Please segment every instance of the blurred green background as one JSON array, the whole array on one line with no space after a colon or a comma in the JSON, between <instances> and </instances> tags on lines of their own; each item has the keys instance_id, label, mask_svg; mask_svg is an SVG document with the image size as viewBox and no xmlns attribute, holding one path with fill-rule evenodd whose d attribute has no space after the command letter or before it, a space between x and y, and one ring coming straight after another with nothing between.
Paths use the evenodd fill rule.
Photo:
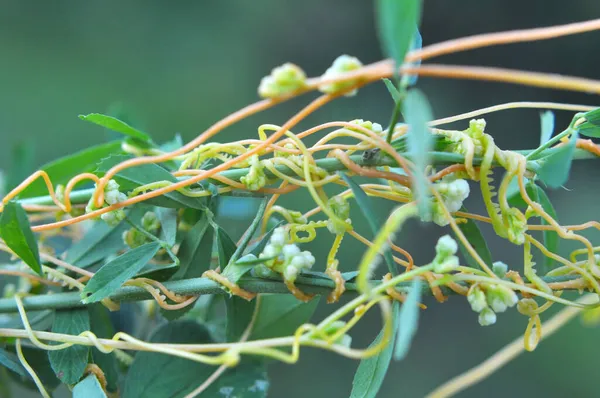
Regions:
<instances>
[{"instance_id":1,"label":"blurred green background","mask_svg":"<svg viewBox=\"0 0 600 398\"><path fill-rule=\"evenodd\" d=\"M339 54L348 53L369 64L383 57L375 33L372 2L361 0L331 1L232 0L218 1L64 1L0 0L0 169L10 170L12 148L19 143L34 144L36 166L107 139L103 130L79 120L76 115L94 112L121 112L131 123L150 132L157 141L166 141L179 132L187 142L218 119L257 99L258 81L275 66L290 61L302 66L310 76L321 74ZM419 397L451 377L479 363L524 331L527 320L514 311L500 315L496 326L482 328L464 299L452 298L442 306L430 301L430 309L423 313L417 336L408 356L402 363L391 363L380 397ZM531 352L523 355L480 384L464 392L460 397L547 396L598 396L597 371L600 352L597 329L584 328L576 320ZM597 17L600 13L598 0L563 1L559 0L465 0L458 2L426 0L421 31L425 45L470 34L564 23ZM441 63L500 66L598 78L600 32L536 43L511 45L446 56L432 62ZM417 85L427 93L438 118L508 101L537 100L592 104L600 102L596 96L491 83L421 79ZM272 397L348 397L357 362L316 350L304 349L299 365L271 365ZM567 188L549 193L564 224L598 218L598 161L575 164ZM392 103L382 84L375 84L360 91L358 96L328 105L300 125L305 128L328 120L368 119L387 125ZM534 148L540 135L538 111L506 111L488 117L488 130L501 148ZM259 123L281 124L310 99L308 95L251 118L221 133L217 141L256 136ZM397 239L421 263L431 259L436 238L448 231L412 222ZM522 262L522 250L493 238L492 230L484 226L495 258L519 267ZM368 345L380 328L379 314L373 313L352 333L356 346ZM339 255L343 269L352 269L364 248L348 240ZM285 204L309 209L303 193L285 198ZM328 237L309 247L323 258L330 242ZM572 114L557 113L557 129L568 124ZM475 194L467 205L475 211L483 209ZM364 232L360 212L353 212L356 228ZM316 313L317 320L332 310L322 305ZM391 205L380 201L382 215L390 211ZM575 246L562 245L563 254ZM598 233L585 235L598 240ZM463 129L467 122L455 125Z\"/></svg>"}]
</instances>

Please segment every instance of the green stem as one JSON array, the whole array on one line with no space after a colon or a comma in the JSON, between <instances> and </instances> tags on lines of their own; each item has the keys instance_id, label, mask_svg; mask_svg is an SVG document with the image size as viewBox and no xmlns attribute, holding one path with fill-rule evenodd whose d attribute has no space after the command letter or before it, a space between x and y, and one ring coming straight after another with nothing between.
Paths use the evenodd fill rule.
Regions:
<instances>
[{"instance_id":1,"label":"green stem","mask_svg":"<svg viewBox=\"0 0 600 398\"><path fill-rule=\"evenodd\" d=\"M80 292L65 292L43 295L29 296L22 299L24 308L29 311L36 311L80 307L86 306L81 301ZM165 282L165 287L179 295L220 294L228 294L218 283L206 278L195 278L184 280ZM241 288L254 293L276 293L283 294L290 292L282 280L274 280L249 277L241 279L238 283ZM336 285L331 279L308 277L297 277L296 284L299 288L308 293L328 295ZM150 295L145 289L131 286L124 286L111 295L110 299L116 302L136 301L152 299ZM17 313L16 301L12 298L0 299L0 313ZM570 281L579 278L579 276L568 276L546 277L542 278L546 283ZM346 283L346 294L358 294L357 283ZM410 288L411 282L397 284L395 289L402 293L406 293ZM423 286L423 294L431 294L428 284ZM444 288L444 294L452 294L452 290ZM380 281L375 280L370 282L375 287Z\"/></svg>"},{"instance_id":2,"label":"green stem","mask_svg":"<svg viewBox=\"0 0 600 398\"><path fill-rule=\"evenodd\" d=\"M464 156L455 153L439 152L430 152L430 157L432 165L447 165L464 163ZM353 155L349 158L360 166L385 166L398 167L397 163L392 159L386 156L376 157L378 159L364 160L362 155ZM316 160L316 165L328 172L345 171L347 169L341 161L335 158L325 158ZM75 204L83 204L88 202L95 189L84 189L71 192L71 201ZM23 205L52 205L54 204L50 196L39 196L41 197L27 198L18 201ZM247 174L249 170L248 168L226 170L220 175L236 181ZM574 153L574 159L580 160L597 158L595 155L581 149L576 149ZM276 165L277 170L286 175L295 175L294 171L283 165ZM539 166L537 161L533 160L527 163L527 169L535 172ZM539 148L535 150L521 150L516 152L525 155L538 151ZM480 165L482 158L474 158L473 165ZM277 178L266 169L265 172L268 178ZM544 153L550 154L559 148L549 148ZM208 180L214 184L221 185L223 184L215 180ZM244 194L256 197L256 193L249 192ZM411 154L401 154L405 157L410 160ZM236 195L242 194L242 191L236 191Z\"/></svg>"}]
</instances>

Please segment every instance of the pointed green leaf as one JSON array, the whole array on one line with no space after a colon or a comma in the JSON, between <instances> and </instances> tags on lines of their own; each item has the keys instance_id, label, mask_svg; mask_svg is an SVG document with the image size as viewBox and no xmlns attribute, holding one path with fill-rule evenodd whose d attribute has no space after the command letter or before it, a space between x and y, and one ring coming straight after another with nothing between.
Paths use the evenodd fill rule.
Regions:
<instances>
[{"instance_id":1,"label":"pointed green leaf","mask_svg":"<svg viewBox=\"0 0 600 398\"><path fill-rule=\"evenodd\" d=\"M107 398L107 397L98 380L94 374L90 374L83 380L76 385L73 389L72 393L73 398Z\"/></svg>"},{"instance_id":2,"label":"pointed green leaf","mask_svg":"<svg viewBox=\"0 0 600 398\"><path fill-rule=\"evenodd\" d=\"M115 333L110 317L109 311L101 303L95 303L88 306L91 330L98 338L105 338L109 339L113 337ZM118 388L119 377L116 358L114 353L105 354L93 346L91 354L92 362L96 364L104 373L107 383L107 390L110 392L116 392Z\"/></svg>"},{"instance_id":3,"label":"pointed green leaf","mask_svg":"<svg viewBox=\"0 0 600 398\"><path fill-rule=\"evenodd\" d=\"M554 220L558 220L556 212L549 198L545 192L540 186L536 186L537 190L538 202L542 207ZM553 231L543 231L544 245L550 252L558 254L559 246L560 239L557 233ZM545 270L548 271L552 268L556 261L545 256L544 262ZM542 225L548 225L548 223L542 217Z\"/></svg>"},{"instance_id":4,"label":"pointed green leaf","mask_svg":"<svg viewBox=\"0 0 600 398\"><path fill-rule=\"evenodd\" d=\"M88 282L82 292L82 302L87 304L99 301L107 297L123 285L123 283L130 279L138 273L155 255L160 248L160 244L156 242L151 242L128 251L111 261L101 267Z\"/></svg>"},{"instance_id":5,"label":"pointed green leaf","mask_svg":"<svg viewBox=\"0 0 600 398\"><path fill-rule=\"evenodd\" d=\"M209 217L205 211L200 219L188 233L182 242L178 254L180 262L179 268L169 280L175 280L195 278L201 277L203 273L210 268L212 253L214 233L210 227ZM179 310L161 310L162 315L169 320L174 320L179 318L191 310L192 306L188 306Z\"/></svg>"},{"instance_id":6,"label":"pointed green leaf","mask_svg":"<svg viewBox=\"0 0 600 398\"><path fill-rule=\"evenodd\" d=\"M96 169L96 165L104 158L122 153L120 140L111 142L91 147L69 155L48 163L41 167L41 170L46 171L55 187L58 184L66 185L70 179L74 176L74 171L81 173L88 172L92 172ZM19 194L19 198L25 198L46 195L48 194L46 185L40 180L36 180L21 193Z\"/></svg>"},{"instance_id":7,"label":"pointed green leaf","mask_svg":"<svg viewBox=\"0 0 600 398\"><path fill-rule=\"evenodd\" d=\"M433 119L431 108L425 95L419 90L414 89L409 91L403 103L403 112L405 119L409 126L409 131L407 135L407 142L411 159L414 163L412 187L414 197L418 202L419 212L422 218L427 217L430 213L429 190L429 181L425 175L425 169L429 164L429 152L433 145L433 137L426 125Z\"/></svg>"},{"instance_id":8,"label":"pointed green leaf","mask_svg":"<svg viewBox=\"0 0 600 398\"><path fill-rule=\"evenodd\" d=\"M392 321L394 326L394 331L385 348L380 352L377 355L361 360L353 380L353 386L350 398L375 398L379 392L391 360L393 351L393 346L392 342L396 334L397 321L399 304L396 301L393 305ZM383 331L381 331L373 342L369 347L377 346L383 338Z\"/></svg>"},{"instance_id":9,"label":"pointed green leaf","mask_svg":"<svg viewBox=\"0 0 600 398\"><path fill-rule=\"evenodd\" d=\"M223 271L224 270L237 249L236 243L234 242L224 229L217 225L214 226L215 233L215 237L218 254L219 265Z\"/></svg>"},{"instance_id":10,"label":"pointed green leaf","mask_svg":"<svg viewBox=\"0 0 600 398\"><path fill-rule=\"evenodd\" d=\"M51 391L57 388L62 383L56 376L50 365L47 351L39 349L36 347L23 346L22 349L23 355L26 360L40 379L45 388ZM26 377L16 376L16 374L12 373L10 375L15 377L13 379L18 381L29 388L33 389L37 391L37 389L33 381L29 375Z\"/></svg>"},{"instance_id":11,"label":"pointed green leaf","mask_svg":"<svg viewBox=\"0 0 600 398\"><path fill-rule=\"evenodd\" d=\"M10 370L16 374L24 378L30 378L30 377L25 368L21 364L17 356L10 352L6 351L0 347L0 365Z\"/></svg>"},{"instance_id":12,"label":"pointed green leaf","mask_svg":"<svg viewBox=\"0 0 600 398\"><path fill-rule=\"evenodd\" d=\"M600 107L591 111L586 112L584 115L586 122L582 123L578 128L580 134L589 137L600 138Z\"/></svg>"},{"instance_id":13,"label":"pointed green leaf","mask_svg":"<svg viewBox=\"0 0 600 398\"><path fill-rule=\"evenodd\" d=\"M163 354L144 352L138 352L127 374L124 385L122 398L157 398L168 397L177 398L184 397L203 383L214 371L216 367ZM257 362L243 360L240 364L221 375L202 395L207 397L220 396L259 398L265 397L268 386L268 382L266 376L265 365ZM155 343L192 343L197 344L212 343L210 334L206 327L195 322L187 321L176 321L161 326L149 340Z\"/></svg>"},{"instance_id":14,"label":"pointed green leaf","mask_svg":"<svg viewBox=\"0 0 600 398\"><path fill-rule=\"evenodd\" d=\"M251 340L287 336L292 335L299 326L305 322L309 321L319 302L318 297L306 303L298 300L294 296L283 294L273 294L271 295L262 295L259 310L250 339Z\"/></svg>"},{"instance_id":15,"label":"pointed green leaf","mask_svg":"<svg viewBox=\"0 0 600 398\"><path fill-rule=\"evenodd\" d=\"M126 248L125 244L122 237L123 233L131 227L125 220L120 223L115 227L111 227L103 221L94 221L94 224L89 228L81 240L77 241L68 249L66 261L79 267L86 268ZM139 223L144 214L148 210L148 206L140 206L138 205L128 212L127 216L133 223Z\"/></svg>"},{"instance_id":16,"label":"pointed green leaf","mask_svg":"<svg viewBox=\"0 0 600 398\"><path fill-rule=\"evenodd\" d=\"M151 163L120 170L114 178L120 185L119 189L123 192L127 192L144 185L157 182L166 181L176 183L177 179L168 171L164 168L156 164ZM186 196L175 190L164 195L147 200L146 203L153 205L162 207L175 208L189 207L197 209L201 209L205 207L205 200ZM132 157L125 155L116 155L102 160L97 166L96 173L102 175L114 166Z\"/></svg>"},{"instance_id":17,"label":"pointed green leaf","mask_svg":"<svg viewBox=\"0 0 600 398\"><path fill-rule=\"evenodd\" d=\"M257 300L248 301L242 298L234 296L225 300L227 312L227 319L226 338L228 342L232 342L239 341L250 322L257 304Z\"/></svg>"},{"instance_id":18,"label":"pointed green leaf","mask_svg":"<svg viewBox=\"0 0 600 398\"><path fill-rule=\"evenodd\" d=\"M376 7L377 22L379 38L381 42L384 52L394 60L396 66L402 65L406 54L410 48L417 27L420 21L421 13L421 0L378 0Z\"/></svg>"},{"instance_id":19,"label":"pointed green leaf","mask_svg":"<svg viewBox=\"0 0 600 398\"><path fill-rule=\"evenodd\" d=\"M358 205L369 225L373 234L373 237L376 236L383 224L378 214L374 211L374 207L371 200L358 184L345 174L343 173L339 173L341 176L351 189ZM394 275L398 274L397 267L393 259L392 251L387 247L383 254L389 270Z\"/></svg>"},{"instance_id":20,"label":"pointed green leaf","mask_svg":"<svg viewBox=\"0 0 600 398\"><path fill-rule=\"evenodd\" d=\"M48 352L50 363L57 377L65 384L76 384L82 376L88 363L89 347L81 345L74 345L65 349L52 351ZM56 310L54 321L52 328L53 333L67 334L76 336L85 331L90 330L90 322L87 308L75 309Z\"/></svg>"},{"instance_id":21,"label":"pointed green leaf","mask_svg":"<svg viewBox=\"0 0 600 398\"><path fill-rule=\"evenodd\" d=\"M177 211L173 209L159 207L155 209L156 213L161 225L160 239L164 241L171 247L175 244L177 231Z\"/></svg>"},{"instance_id":22,"label":"pointed green leaf","mask_svg":"<svg viewBox=\"0 0 600 398\"><path fill-rule=\"evenodd\" d=\"M398 322L399 325L396 337L396 343L394 353L394 359L397 361L404 359L410 347L413 338L416 333L418 324L419 312L420 310L419 305L421 298L421 279L415 278L412 282L410 291L405 301L402 305L400 310Z\"/></svg>"},{"instance_id":23,"label":"pointed green leaf","mask_svg":"<svg viewBox=\"0 0 600 398\"><path fill-rule=\"evenodd\" d=\"M114 117L96 113L85 115L79 115L79 119L93 123L116 132L118 132L140 141L148 144L152 143L152 139L148 134L141 131Z\"/></svg>"},{"instance_id":24,"label":"pointed green leaf","mask_svg":"<svg viewBox=\"0 0 600 398\"><path fill-rule=\"evenodd\" d=\"M487 243L476 222L471 219L467 219L466 222L457 223L459 228L465 236L467 240L479 255L486 265L491 266L492 262L493 262L492 255L488 247ZM463 244L461 240L457 238L456 241L458 242L460 251L465 259L466 263L473 268L479 269L481 268L479 264L471 255ZM462 212L469 212L464 206L459 210Z\"/></svg>"},{"instance_id":25,"label":"pointed green leaf","mask_svg":"<svg viewBox=\"0 0 600 398\"><path fill-rule=\"evenodd\" d=\"M385 78L382 79L382 80L387 88L395 103L401 103L403 99L402 95L400 92L393 83L389 79Z\"/></svg>"},{"instance_id":26,"label":"pointed green leaf","mask_svg":"<svg viewBox=\"0 0 600 398\"><path fill-rule=\"evenodd\" d=\"M540 113L541 128L540 145L542 145L549 141L552 136L554 130L555 122L555 117L553 112L549 111L544 112Z\"/></svg>"},{"instance_id":27,"label":"pointed green leaf","mask_svg":"<svg viewBox=\"0 0 600 398\"><path fill-rule=\"evenodd\" d=\"M12 201L5 204L4 208L0 216L0 234L6 245L34 271L40 275L42 275L39 253L36 239L33 233L26 213L22 206L16 202Z\"/></svg>"},{"instance_id":28,"label":"pointed green leaf","mask_svg":"<svg viewBox=\"0 0 600 398\"><path fill-rule=\"evenodd\" d=\"M249 250L249 254L252 254L257 257L260 255L268 243L275 229L283 224L283 222L279 222L264 235L257 243L253 244ZM239 264L240 261L235 262Z\"/></svg>"},{"instance_id":29,"label":"pointed green leaf","mask_svg":"<svg viewBox=\"0 0 600 398\"><path fill-rule=\"evenodd\" d=\"M551 149L551 154L541 159L540 160L541 166L537 173L540 179L547 185L552 188L560 188L568 179L574 152L576 147L576 142L578 138L578 133L574 131L568 143L556 148Z\"/></svg>"},{"instance_id":30,"label":"pointed green leaf","mask_svg":"<svg viewBox=\"0 0 600 398\"><path fill-rule=\"evenodd\" d=\"M207 213L203 213L200 219L187 234L181 244L178 255L180 261L179 270L173 276L171 280L187 279L201 276L203 272L209 269L212 251L213 233L209 230L210 224Z\"/></svg>"},{"instance_id":31,"label":"pointed green leaf","mask_svg":"<svg viewBox=\"0 0 600 398\"><path fill-rule=\"evenodd\" d=\"M236 251L231 257L230 262L236 262L241 256L245 250L249 242L250 242L261 223L268 202L267 198L263 198L259 207L257 213L250 226L244 235L244 237Z\"/></svg>"}]
</instances>

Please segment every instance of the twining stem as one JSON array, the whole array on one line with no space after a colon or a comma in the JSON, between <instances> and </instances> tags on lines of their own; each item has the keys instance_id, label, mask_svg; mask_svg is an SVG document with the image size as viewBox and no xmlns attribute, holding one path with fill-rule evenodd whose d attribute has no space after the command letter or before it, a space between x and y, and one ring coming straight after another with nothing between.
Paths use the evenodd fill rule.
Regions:
<instances>
[{"instance_id":1,"label":"twining stem","mask_svg":"<svg viewBox=\"0 0 600 398\"><path fill-rule=\"evenodd\" d=\"M438 152L432 152L430 155L432 165L440 165L464 163L464 156L454 153ZM381 157L371 160L364 160L362 155L353 155L349 158L359 166L385 166L398 167L397 163L393 159L386 157ZM348 169L339 159L331 158L323 158L315 161L316 166L328 172L343 171ZM84 189L71 192L71 198L74 203L86 203L94 193L94 189ZM50 195L23 199L18 202L23 205L50 205L54 203ZM249 168L239 168L225 171L219 174L237 182L248 173ZM597 158L594 154L582 149L576 149L574 153L574 159L580 160ZM276 165L275 167L279 172L289 176L295 174L294 170L284 165ZM540 166L534 161L527 163L528 169L534 171ZM277 178L274 174L265 169L265 173L268 178ZM515 151L526 156L534 150ZM474 158L473 165L479 165L481 162L481 158ZM411 160L410 154L403 154L406 159ZM219 184L219 181L209 180L209 182ZM554 149L552 148L547 150L550 154ZM256 193L247 193L252 196L256 196ZM32 229L36 232L36 226Z\"/></svg>"},{"instance_id":2,"label":"twining stem","mask_svg":"<svg viewBox=\"0 0 600 398\"><path fill-rule=\"evenodd\" d=\"M21 298L26 311L37 311L49 309L75 308L85 306L81 301L80 292L67 292L48 295L28 296ZM164 282L164 286L173 293L179 295L224 294L226 293L217 282L207 278L194 278L176 281ZM242 289L256 293L274 293L285 294L290 292L281 280L272 280L250 277L244 277L237 283ZM299 276L295 282L308 293L328 295L336 284L329 278L316 278ZM138 287L126 286L119 289L109 297L114 302L147 300L152 296L145 290ZM2 298L0 302L0 313L12 313L17 312L17 306L14 298ZM580 276L568 276L544 277L545 283L557 283L577 280ZM358 288L355 282L346 282L346 294L357 294ZM395 288L401 293L407 293L411 283L400 283ZM423 294L430 294L430 290L427 285L423 287ZM376 286L379 281L370 281L371 286ZM444 293L452 294L451 289L444 289Z\"/></svg>"}]
</instances>

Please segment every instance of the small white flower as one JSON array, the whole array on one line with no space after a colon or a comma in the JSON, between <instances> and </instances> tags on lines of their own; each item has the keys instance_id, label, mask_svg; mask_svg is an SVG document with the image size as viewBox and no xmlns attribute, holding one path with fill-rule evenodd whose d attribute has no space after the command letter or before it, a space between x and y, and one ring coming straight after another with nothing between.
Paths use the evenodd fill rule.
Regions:
<instances>
[{"instance_id":1,"label":"small white flower","mask_svg":"<svg viewBox=\"0 0 600 398\"><path fill-rule=\"evenodd\" d=\"M287 245L283 246L282 252L286 260L289 260L300 254L300 250L297 245L293 244L285 244Z\"/></svg>"},{"instance_id":2,"label":"small white flower","mask_svg":"<svg viewBox=\"0 0 600 398\"><path fill-rule=\"evenodd\" d=\"M496 321L497 318L495 313L490 308L486 308L480 312L478 321L481 326L487 326L492 325L497 322Z\"/></svg>"},{"instance_id":3,"label":"small white flower","mask_svg":"<svg viewBox=\"0 0 600 398\"><path fill-rule=\"evenodd\" d=\"M456 254L457 250L458 250L458 246L456 242L452 237L448 235L443 235L445 236L440 237L436 245L436 251L439 256L447 256Z\"/></svg>"},{"instance_id":4,"label":"small white flower","mask_svg":"<svg viewBox=\"0 0 600 398\"><path fill-rule=\"evenodd\" d=\"M293 266L294 265L288 265L284 270L283 276L285 280L294 281L297 277L299 273L299 269Z\"/></svg>"},{"instance_id":5,"label":"small white flower","mask_svg":"<svg viewBox=\"0 0 600 398\"><path fill-rule=\"evenodd\" d=\"M480 312L487 307L487 302L485 294L478 286L474 286L470 291L467 296L468 301L471 306L472 310L479 313Z\"/></svg>"},{"instance_id":6,"label":"small white flower","mask_svg":"<svg viewBox=\"0 0 600 398\"><path fill-rule=\"evenodd\" d=\"M269 258L278 256L280 253L280 248L277 247L270 244L268 244L264 249L262 254L266 257Z\"/></svg>"},{"instance_id":7,"label":"small white flower","mask_svg":"<svg viewBox=\"0 0 600 398\"><path fill-rule=\"evenodd\" d=\"M508 265L500 261L497 261L492 264L492 269L494 273L495 274L501 278L505 276L508 271Z\"/></svg>"},{"instance_id":8,"label":"small white flower","mask_svg":"<svg viewBox=\"0 0 600 398\"><path fill-rule=\"evenodd\" d=\"M362 68L362 63L357 58L347 55L342 55L337 58L321 77L324 80L328 80L333 79L348 72ZM356 84L358 81L345 81L343 82L336 82L323 84L319 87L319 91L330 94L338 92ZM345 96L352 96L356 94L358 90L353 90L345 94Z\"/></svg>"}]
</instances>

